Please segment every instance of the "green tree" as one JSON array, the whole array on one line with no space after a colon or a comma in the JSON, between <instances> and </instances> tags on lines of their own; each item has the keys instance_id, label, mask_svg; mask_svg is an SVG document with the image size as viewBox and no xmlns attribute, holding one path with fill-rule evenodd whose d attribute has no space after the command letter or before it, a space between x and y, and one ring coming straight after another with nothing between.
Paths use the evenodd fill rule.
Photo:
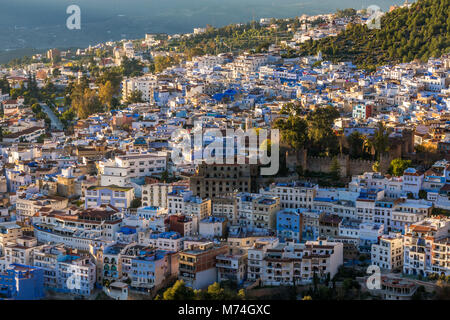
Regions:
<instances>
[{"instance_id":1,"label":"green tree","mask_svg":"<svg viewBox=\"0 0 450 320\"><path fill-rule=\"evenodd\" d=\"M382 123L381 121L377 123L377 127L374 135L370 141L375 150L378 161L381 155L381 154L386 153L389 149L390 145L389 144L389 140L390 130L387 129L383 122Z\"/></svg>"},{"instance_id":2,"label":"green tree","mask_svg":"<svg viewBox=\"0 0 450 320\"><path fill-rule=\"evenodd\" d=\"M337 157L333 157L333 159L330 168L330 173L334 180L339 180L340 178L340 165L338 160Z\"/></svg>"},{"instance_id":3,"label":"green tree","mask_svg":"<svg viewBox=\"0 0 450 320\"><path fill-rule=\"evenodd\" d=\"M333 154L337 153L339 146L337 137L333 129L334 121L336 119L340 116L339 111L334 107L328 106L319 108L308 114L307 118L306 118L308 126L308 136L310 144L310 150L314 153L319 153L324 152Z\"/></svg>"},{"instance_id":4,"label":"green tree","mask_svg":"<svg viewBox=\"0 0 450 320\"><path fill-rule=\"evenodd\" d=\"M33 113L37 114L42 111L42 108L40 104L36 103L32 105L31 108L33 112Z\"/></svg>"},{"instance_id":5,"label":"green tree","mask_svg":"<svg viewBox=\"0 0 450 320\"><path fill-rule=\"evenodd\" d=\"M424 300L425 289L426 288L422 285L417 288L415 293L412 295L411 300Z\"/></svg>"},{"instance_id":6,"label":"green tree","mask_svg":"<svg viewBox=\"0 0 450 320\"><path fill-rule=\"evenodd\" d=\"M38 142L36 143L44 143L45 135L46 134L43 134L39 136L36 141Z\"/></svg>"},{"instance_id":7,"label":"green tree","mask_svg":"<svg viewBox=\"0 0 450 320\"><path fill-rule=\"evenodd\" d=\"M306 121L299 117L290 115L288 119L278 119L274 124L274 128L280 130L281 140L295 150L299 150L305 146L308 138L307 135L308 126Z\"/></svg>"},{"instance_id":8,"label":"green tree","mask_svg":"<svg viewBox=\"0 0 450 320\"><path fill-rule=\"evenodd\" d=\"M364 151L364 142L365 140L363 135L361 135L358 131L354 131L347 137L347 141L349 146L350 157L357 159L363 157Z\"/></svg>"},{"instance_id":9,"label":"green tree","mask_svg":"<svg viewBox=\"0 0 450 320\"><path fill-rule=\"evenodd\" d=\"M101 84L99 87L99 98L102 104L107 106L109 110L112 106L112 101L114 94L114 89L112 83L108 80L105 84Z\"/></svg>"},{"instance_id":10,"label":"green tree","mask_svg":"<svg viewBox=\"0 0 450 320\"><path fill-rule=\"evenodd\" d=\"M427 191L423 190L419 190L419 193L418 194L420 199L427 199Z\"/></svg>"},{"instance_id":11,"label":"green tree","mask_svg":"<svg viewBox=\"0 0 450 320\"><path fill-rule=\"evenodd\" d=\"M193 300L195 297L195 293L193 289L189 287L186 286L183 280L177 280L174 285L170 288L167 289L163 294L163 300Z\"/></svg>"},{"instance_id":12,"label":"green tree","mask_svg":"<svg viewBox=\"0 0 450 320\"><path fill-rule=\"evenodd\" d=\"M223 300L226 298L225 289L221 288L220 284L216 282L214 283L208 287L207 292L211 299L214 300Z\"/></svg>"},{"instance_id":13,"label":"green tree","mask_svg":"<svg viewBox=\"0 0 450 320\"><path fill-rule=\"evenodd\" d=\"M142 92L138 90L133 90L128 96L126 100L128 104L136 103L140 103L143 102L142 96Z\"/></svg>"},{"instance_id":14,"label":"green tree","mask_svg":"<svg viewBox=\"0 0 450 320\"><path fill-rule=\"evenodd\" d=\"M105 84L109 81L113 87L113 91L114 95L115 95L119 94L120 86L123 79L122 71L119 67L115 67L113 68L109 68L104 70L102 74L98 76L96 80L97 86L98 84L100 88L100 85Z\"/></svg>"},{"instance_id":15,"label":"green tree","mask_svg":"<svg viewBox=\"0 0 450 320\"><path fill-rule=\"evenodd\" d=\"M161 177L161 181L166 182L168 182L169 178L169 173L166 169L163 173L162 171Z\"/></svg>"},{"instance_id":16,"label":"green tree","mask_svg":"<svg viewBox=\"0 0 450 320\"><path fill-rule=\"evenodd\" d=\"M372 169L374 172L380 172L380 165L379 161L377 161L373 164Z\"/></svg>"},{"instance_id":17,"label":"green tree","mask_svg":"<svg viewBox=\"0 0 450 320\"><path fill-rule=\"evenodd\" d=\"M176 58L172 56L158 56L154 58L155 72L159 73L168 68L178 63L179 62L178 58Z\"/></svg>"},{"instance_id":18,"label":"green tree","mask_svg":"<svg viewBox=\"0 0 450 320\"><path fill-rule=\"evenodd\" d=\"M144 73L142 71L143 67L141 63L135 59L129 59L126 57L124 57L121 64L120 69L122 75L126 77L133 77L140 76Z\"/></svg>"},{"instance_id":19,"label":"green tree","mask_svg":"<svg viewBox=\"0 0 450 320\"><path fill-rule=\"evenodd\" d=\"M136 198L132 200L130 206L130 208L137 208L141 207L142 203L140 198Z\"/></svg>"},{"instance_id":20,"label":"green tree","mask_svg":"<svg viewBox=\"0 0 450 320\"><path fill-rule=\"evenodd\" d=\"M240 289L238 292L238 298L241 300L245 300L246 298L245 290L244 289Z\"/></svg>"},{"instance_id":21,"label":"green tree","mask_svg":"<svg viewBox=\"0 0 450 320\"><path fill-rule=\"evenodd\" d=\"M77 115L80 119L84 119L94 113L99 112L103 110L99 99L94 90L87 88L83 89L83 87L78 87L72 94L71 98L72 102L72 106L77 113Z\"/></svg>"},{"instance_id":22,"label":"green tree","mask_svg":"<svg viewBox=\"0 0 450 320\"><path fill-rule=\"evenodd\" d=\"M403 160L400 158L396 158L391 161L390 166L388 172L393 175L396 176L402 176L405 170L411 166L411 160Z\"/></svg>"}]
</instances>

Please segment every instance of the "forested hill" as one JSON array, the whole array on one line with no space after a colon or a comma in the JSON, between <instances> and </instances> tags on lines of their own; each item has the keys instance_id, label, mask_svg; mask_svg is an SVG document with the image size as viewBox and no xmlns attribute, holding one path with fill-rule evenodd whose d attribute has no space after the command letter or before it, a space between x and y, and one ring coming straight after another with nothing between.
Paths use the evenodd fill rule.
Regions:
<instances>
[{"instance_id":1,"label":"forested hill","mask_svg":"<svg viewBox=\"0 0 450 320\"><path fill-rule=\"evenodd\" d=\"M350 25L336 37L331 37L304 43L301 47L299 53L303 55L308 54L316 54L320 49L326 58L336 61L352 61L360 67L371 69L384 64L407 62L417 59L426 60L431 57L438 57L445 53L450 52L450 0L419 0L409 8L404 7L385 14L381 20L381 29L369 29L366 25L354 24Z\"/></svg>"}]
</instances>

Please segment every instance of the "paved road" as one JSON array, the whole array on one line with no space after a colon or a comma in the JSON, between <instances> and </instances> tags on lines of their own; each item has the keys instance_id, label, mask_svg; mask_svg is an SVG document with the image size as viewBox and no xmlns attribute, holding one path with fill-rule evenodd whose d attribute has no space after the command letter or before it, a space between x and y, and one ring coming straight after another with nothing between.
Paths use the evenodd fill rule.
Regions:
<instances>
[{"instance_id":1,"label":"paved road","mask_svg":"<svg viewBox=\"0 0 450 320\"><path fill-rule=\"evenodd\" d=\"M63 125L60 120L53 112L51 109L51 108L44 104L41 104L41 106L43 110L49 117L51 121L51 127L58 130L62 130L64 129Z\"/></svg>"}]
</instances>

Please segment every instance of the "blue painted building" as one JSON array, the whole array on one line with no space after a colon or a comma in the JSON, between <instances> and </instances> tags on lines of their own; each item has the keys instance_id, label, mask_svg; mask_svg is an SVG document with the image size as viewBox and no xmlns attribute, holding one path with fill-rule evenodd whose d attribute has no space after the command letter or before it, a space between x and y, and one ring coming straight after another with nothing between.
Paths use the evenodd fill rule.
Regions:
<instances>
[{"instance_id":1,"label":"blue painted building","mask_svg":"<svg viewBox=\"0 0 450 320\"><path fill-rule=\"evenodd\" d=\"M148 290L158 286L166 279L168 275L172 273L171 264L171 255L169 251L161 250L146 249L141 251L139 255L131 260L131 268L130 273L132 281L131 283L131 287L138 290Z\"/></svg>"},{"instance_id":2,"label":"blue painted building","mask_svg":"<svg viewBox=\"0 0 450 320\"><path fill-rule=\"evenodd\" d=\"M165 211L164 209L156 206L148 206L144 207L141 207L137 209L137 215L139 218L146 219L146 220L154 218L164 213Z\"/></svg>"},{"instance_id":3,"label":"blue painted building","mask_svg":"<svg viewBox=\"0 0 450 320\"><path fill-rule=\"evenodd\" d=\"M302 215L300 211L296 209L283 209L276 214L277 223L276 224L277 235L281 242L292 241L299 243L302 239Z\"/></svg>"},{"instance_id":4,"label":"blue painted building","mask_svg":"<svg viewBox=\"0 0 450 320\"><path fill-rule=\"evenodd\" d=\"M8 270L0 274L0 298L18 300L36 300L41 299L45 296L44 291L44 270L36 267L18 264L11 264Z\"/></svg>"},{"instance_id":5,"label":"blue painted building","mask_svg":"<svg viewBox=\"0 0 450 320\"><path fill-rule=\"evenodd\" d=\"M93 186L86 189L85 194L85 208L101 206L99 205L104 204L110 204L120 209L130 207L132 201L134 197L134 191L132 187L120 187L113 185L109 186Z\"/></svg>"}]
</instances>

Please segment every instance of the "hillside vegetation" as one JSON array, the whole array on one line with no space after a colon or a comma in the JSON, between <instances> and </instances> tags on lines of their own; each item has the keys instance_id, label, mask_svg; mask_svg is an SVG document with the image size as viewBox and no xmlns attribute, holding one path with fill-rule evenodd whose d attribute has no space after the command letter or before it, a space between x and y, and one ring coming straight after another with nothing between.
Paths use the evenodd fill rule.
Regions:
<instances>
[{"instance_id":1,"label":"hillside vegetation","mask_svg":"<svg viewBox=\"0 0 450 320\"><path fill-rule=\"evenodd\" d=\"M450 52L450 0L420 0L408 8L400 8L384 15L381 20L381 29L369 29L366 25L354 24L350 25L336 37L325 38L320 40L307 42L302 45L299 54L303 55L316 54L320 49L326 58L335 61L352 61L361 68L373 69L377 66L385 64L407 62L417 59L425 61L432 57L438 57L445 53Z\"/></svg>"}]
</instances>

